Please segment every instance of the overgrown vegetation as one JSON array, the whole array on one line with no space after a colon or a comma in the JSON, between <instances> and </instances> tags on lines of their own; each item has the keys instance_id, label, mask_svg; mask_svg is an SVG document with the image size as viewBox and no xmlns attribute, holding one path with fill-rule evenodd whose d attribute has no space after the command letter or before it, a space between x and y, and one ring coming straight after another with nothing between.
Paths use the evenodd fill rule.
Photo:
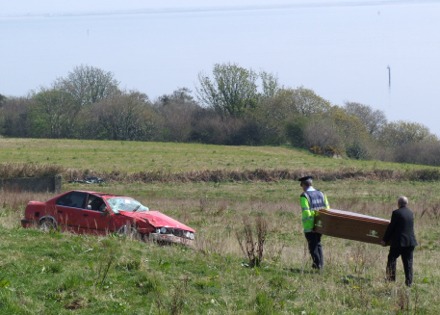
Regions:
<instances>
[{"instance_id":1,"label":"overgrown vegetation","mask_svg":"<svg viewBox=\"0 0 440 315\"><path fill-rule=\"evenodd\" d=\"M3 179L11 178L28 177L39 177L52 176L58 174L63 173L63 168L60 166L52 165L36 164L14 163L0 163L0 178Z\"/></svg>"},{"instance_id":2,"label":"overgrown vegetation","mask_svg":"<svg viewBox=\"0 0 440 315\"><path fill-rule=\"evenodd\" d=\"M263 260L264 250L264 245L266 240L268 227L266 220L259 216L255 220L255 228L253 228L251 223L249 222L249 218L245 217L243 219L243 230L236 232L238 242L243 253L247 256L248 260L247 266L252 267L260 267Z\"/></svg>"},{"instance_id":3,"label":"overgrown vegetation","mask_svg":"<svg viewBox=\"0 0 440 315\"><path fill-rule=\"evenodd\" d=\"M415 253L415 282L412 290L405 289L402 266L398 265L398 280L396 285L384 282L387 249L380 246L327 237L323 239L326 262L325 270L321 275L312 271L301 227L296 188L292 189L290 181L271 183L262 182L253 184L235 183L207 186L193 183L163 187L163 183L156 183L157 187L108 185L105 190L120 193L131 193L154 209L158 209L197 228L197 243L194 249L179 247L163 247L114 236L105 237L83 236L57 232L47 233L19 228L19 223L25 203L31 199L44 200L48 194L17 194L2 192L0 235L2 239L0 255L0 296L1 310L10 314L69 314L73 311L78 314L208 314L293 314L302 312L308 314L435 314L439 312L439 274L436 269L439 248L438 219L434 216L439 197L418 196L421 189L428 196L440 188L438 183L412 185L407 181L382 184L378 182L344 180L335 182L320 182L318 187L328 192L334 207L356 211L382 217L389 217L397 195L402 193L410 197L416 216L416 232L420 244ZM250 259L243 253L236 236L247 225L240 219L244 216L249 217L249 227L255 232L256 217L269 222L264 244L264 257L255 268L245 268ZM91 187L76 184L65 188L87 189ZM204 207L200 208L200 196L206 196Z\"/></svg>"},{"instance_id":4,"label":"overgrown vegetation","mask_svg":"<svg viewBox=\"0 0 440 315\"><path fill-rule=\"evenodd\" d=\"M150 143L114 142L36 140L29 143L24 140L0 139L2 162L18 161L17 146L25 162L32 150L33 162L57 161L63 170L78 160L87 171L98 169L107 174L120 172L130 176L155 158L155 171L159 172L170 164L186 165L191 151L196 150L198 159L184 171L204 165L206 170L246 167L252 158L257 169L269 171L278 168L321 174L314 186L325 191L333 208L344 209L388 219L399 195L407 195L415 215L416 232L419 244L415 251L414 284L410 290L405 287L402 265L398 265L397 283L385 283L385 266L388 249L380 246L328 237L322 237L326 262L324 272L320 274L313 272L301 226L299 200L300 188L296 180L286 178L273 181L253 180L144 182L140 181L108 181L100 186L65 182L62 189L87 189L132 195L153 209L157 209L195 228L197 232L195 249L171 245L163 247L118 236L98 237L55 232L46 233L33 229L22 229L19 223L28 200L45 200L54 195L43 193L0 192L0 314L135 314L439 314L440 272L436 269L439 258L440 182L433 179L428 181L394 177L389 174L421 172L425 178L431 178L430 168L413 166L350 161L353 169L366 170L375 169L381 177L365 177L355 171L351 177L324 178L324 174L340 167L340 160L315 157L308 153L276 148L240 148L248 153L236 156L238 148L214 146L172 145ZM244 252L237 236L247 229L248 233L242 241L255 245ZM235 160L235 165L220 167L225 160ZM167 170L171 174L179 172L180 166ZM255 263L254 268L245 268L251 262ZM129 156L130 163L120 162ZM276 155L267 155L273 150Z\"/></svg>"},{"instance_id":5,"label":"overgrown vegetation","mask_svg":"<svg viewBox=\"0 0 440 315\"><path fill-rule=\"evenodd\" d=\"M200 73L195 93L184 87L151 101L147 95L136 91L124 91L119 88L119 84L111 72L85 65L77 66L64 77L56 79L51 87L43 87L25 97L6 97L0 94L0 135L7 137L31 137L36 138L156 141L235 145L285 145L308 150L316 154L334 157L346 157L358 160L380 160L440 166L440 141L423 124L407 121L389 122L382 111L368 105L352 102L341 104L332 104L318 95L312 90L302 87L282 87L275 76L264 71L258 73L251 69L246 69L236 64L215 64L211 74ZM403 155L401 147L405 147Z\"/></svg>"}]
</instances>

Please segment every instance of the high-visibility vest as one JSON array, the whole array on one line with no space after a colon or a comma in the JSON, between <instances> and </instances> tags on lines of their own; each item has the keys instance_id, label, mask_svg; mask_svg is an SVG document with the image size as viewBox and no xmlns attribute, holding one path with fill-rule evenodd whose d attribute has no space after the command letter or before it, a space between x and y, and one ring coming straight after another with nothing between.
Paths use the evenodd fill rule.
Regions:
<instances>
[{"instance_id":1,"label":"high-visibility vest","mask_svg":"<svg viewBox=\"0 0 440 315\"><path fill-rule=\"evenodd\" d=\"M313 230L315 217L317 215L317 211L321 209L329 209L330 207L326 195L320 191L316 190L311 190L302 193L300 197L300 201L302 213L302 221L304 232L310 232Z\"/></svg>"}]
</instances>

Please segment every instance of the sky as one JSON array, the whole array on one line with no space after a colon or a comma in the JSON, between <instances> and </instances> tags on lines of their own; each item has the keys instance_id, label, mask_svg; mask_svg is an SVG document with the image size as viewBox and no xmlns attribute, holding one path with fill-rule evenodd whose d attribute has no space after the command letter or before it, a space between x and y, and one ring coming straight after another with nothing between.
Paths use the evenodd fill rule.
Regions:
<instances>
[{"instance_id":1,"label":"sky","mask_svg":"<svg viewBox=\"0 0 440 315\"><path fill-rule=\"evenodd\" d=\"M232 63L245 68L272 73L278 78L280 85L289 88L305 87L335 105L342 106L347 102L358 102L384 112L389 121L417 122L429 128L431 132L440 137L440 125L437 121L440 116L440 35L440 1L416 0L292 0L188 0L184 1L104 0L38 0L0 0L0 94L8 96L24 96L43 87L49 87L57 78L64 77L77 66L86 65L112 72L122 89L139 91L147 94L151 100L184 87L196 91L199 73L210 75L215 64Z\"/></svg>"}]
</instances>

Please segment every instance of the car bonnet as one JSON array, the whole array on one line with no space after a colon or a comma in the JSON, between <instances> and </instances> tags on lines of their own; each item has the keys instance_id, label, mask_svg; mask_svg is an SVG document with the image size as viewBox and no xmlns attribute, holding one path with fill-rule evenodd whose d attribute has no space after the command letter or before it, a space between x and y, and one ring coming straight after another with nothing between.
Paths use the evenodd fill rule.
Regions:
<instances>
[{"instance_id":1,"label":"car bonnet","mask_svg":"<svg viewBox=\"0 0 440 315\"><path fill-rule=\"evenodd\" d=\"M120 214L129 217L136 219L142 220L146 220L152 225L157 228L161 227L165 227L176 228L192 232L193 232L194 234L195 230L188 226L162 213L158 211L136 212L119 211Z\"/></svg>"}]
</instances>

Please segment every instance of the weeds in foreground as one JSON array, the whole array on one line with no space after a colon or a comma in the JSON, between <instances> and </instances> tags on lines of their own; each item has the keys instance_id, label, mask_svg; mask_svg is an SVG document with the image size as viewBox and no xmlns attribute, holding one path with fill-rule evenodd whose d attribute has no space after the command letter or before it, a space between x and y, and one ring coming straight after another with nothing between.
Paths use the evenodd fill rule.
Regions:
<instances>
[{"instance_id":1,"label":"weeds in foreground","mask_svg":"<svg viewBox=\"0 0 440 315\"><path fill-rule=\"evenodd\" d=\"M173 315L177 315L182 314L185 303L186 293L187 292L189 279L185 276L176 286L172 295L172 298L170 308L170 313Z\"/></svg>"},{"instance_id":2,"label":"weeds in foreground","mask_svg":"<svg viewBox=\"0 0 440 315\"><path fill-rule=\"evenodd\" d=\"M100 260L96 273L95 287L96 286L103 287L110 270L110 268L115 261L115 254L112 250L107 256L106 259Z\"/></svg>"},{"instance_id":3,"label":"weeds in foreground","mask_svg":"<svg viewBox=\"0 0 440 315\"><path fill-rule=\"evenodd\" d=\"M168 301L167 297L163 296L159 291L155 292L155 304L158 314L165 314L178 315L182 314L186 303L189 279L189 278L185 276L178 280L180 281L174 286L174 288L171 293L170 300Z\"/></svg>"},{"instance_id":4,"label":"weeds in foreground","mask_svg":"<svg viewBox=\"0 0 440 315\"><path fill-rule=\"evenodd\" d=\"M256 239L255 241L254 231L248 217L243 217L243 230L236 234L240 247L244 254L247 255L249 267L259 267L263 259L264 249L264 245L266 238L268 230L267 221L260 216L257 216L255 220L255 229Z\"/></svg>"},{"instance_id":5,"label":"weeds in foreground","mask_svg":"<svg viewBox=\"0 0 440 315\"><path fill-rule=\"evenodd\" d=\"M274 314L274 304L275 304L273 300L267 292L261 292L261 291L257 293L255 300L256 310L256 314L261 315L265 315Z\"/></svg>"},{"instance_id":6,"label":"weeds in foreground","mask_svg":"<svg viewBox=\"0 0 440 315\"><path fill-rule=\"evenodd\" d=\"M391 287L391 295L394 301L393 308L397 314L426 314L426 313L430 314L430 312L426 312L426 309L424 310L421 309L419 304L420 302L420 289L417 284L411 288L409 288L402 284L403 285L398 285Z\"/></svg>"},{"instance_id":7,"label":"weeds in foreground","mask_svg":"<svg viewBox=\"0 0 440 315\"><path fill-rule=\"evenodd\" d=\"M440 203L435 203L427 208L423 209L420 215L421 219L425 214L429 217L437 222L439 222L440 218Z\"/></svg>"}]
</instances>

